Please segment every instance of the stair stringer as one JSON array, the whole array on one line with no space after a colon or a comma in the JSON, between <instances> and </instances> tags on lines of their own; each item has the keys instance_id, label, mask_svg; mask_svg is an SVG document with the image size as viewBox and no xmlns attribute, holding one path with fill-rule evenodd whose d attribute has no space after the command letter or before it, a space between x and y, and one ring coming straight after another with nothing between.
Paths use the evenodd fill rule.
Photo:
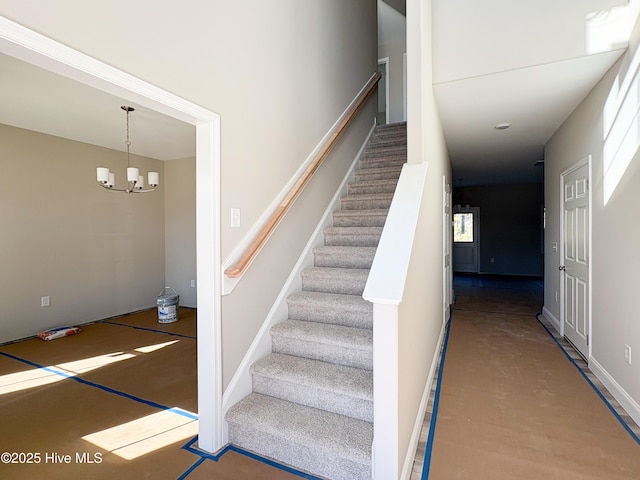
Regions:
<instances>
[{"instance_id":1,"label":"stair stringer","mask_svg":"<svg viewBox=\"0 0 640 480\"><path fill-rule=\"evenodd\" d=\"M272 338L269 332L272 327L288 318L288 305L286 300L288 296L302 289L302 271L313 266L314 260L313 249L324 244L324 229L333 225L333 211L340 209L341 200L347 193L348 183L354 179L354 171L363 155L366 147L370 141L376 126L375 121L372 127L360 148L308 241L295 264L280 292L223 394L222 403L223 419L230 408L252 392L252 376L249 370L254 363L272 352ZM225 419L224 425L223 442L228 444L228 423Z\"/></svg>"}]
</instances>

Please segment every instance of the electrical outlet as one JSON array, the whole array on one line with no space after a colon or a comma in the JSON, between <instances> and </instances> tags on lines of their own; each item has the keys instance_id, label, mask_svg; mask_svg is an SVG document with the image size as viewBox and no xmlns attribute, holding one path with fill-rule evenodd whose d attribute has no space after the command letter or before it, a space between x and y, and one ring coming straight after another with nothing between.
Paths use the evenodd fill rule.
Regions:
<instances>
[{"instance_id":1,"label":"electrical outlet","mask_svg":"<svg viewBox=\"0 0 640 480\"><path fill-rule=\"evenodd\" d=\"M50 306L50 296L42 296L41 299L41 307L46 307Z\"/></svg>"},{"instance_id":2,"label":"electrical outlet","mask_svg":"<svg viewBox=\"0 0 640 480\"><path fill-rule=\"evenodd\" d=\"M196 284L196 281L195 280L191 280L191 283L190 284L192 288L195 288Z\"/></svg>"},{"instance_id":3,"label":"electrical outlet","mask_svg":"<svg viewBox=\"0 0 640 480\"><path fill-rule=\"evenodd\" d=\"M627 364L631 365L631 348L630 346L625 344L624 347L624 358Z\"/></svg>"},{"instance_id":4,"label":"electrical outlet","mask_svg":"<svg viewBox=\"0 0 640 480\"><path fill-rule=\"evenodd\" d=\"M495 261L494 257L491 257L490 259L490 263L494 263Z\"/></svg>"},{"instance_id":5,"label":"electrical outlet","mask_svg":"<svg viewBox=\"0 0 640 480\"><path fill-rule=\"evenodd\" d=\"M559 292L555 291L555 300L557 303L558 299L558 293Z\"/></svg>"}]
</instances>

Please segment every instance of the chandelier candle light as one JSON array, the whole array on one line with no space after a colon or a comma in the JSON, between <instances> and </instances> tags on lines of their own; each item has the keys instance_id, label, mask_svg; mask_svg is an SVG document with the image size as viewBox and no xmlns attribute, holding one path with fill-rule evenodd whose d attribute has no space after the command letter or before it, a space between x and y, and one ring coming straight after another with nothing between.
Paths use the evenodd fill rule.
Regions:
<instances>
[{"instance_id":1,"label":"chandelier candle light","mask_svg":"<svg viewBox=\"0 0 640 480\"><path fill-rule=\"evenodd\" d=\"M155 190L159 183L159 176L158 172L148 172L148 183L151 188L144 190L144 177L139 174L139 169L130 166L130 151L129 124L129 114L135 110L132 106L120 106L126 113L126 134L127 162L127 180L128 184L126 189L120 189L114 188L115 180L115 174L110 172L108 168L102 167L97 167L97 180L99 185L108 190L129 193L142 193L151 192Z\"/></svg>"}]
</instances>

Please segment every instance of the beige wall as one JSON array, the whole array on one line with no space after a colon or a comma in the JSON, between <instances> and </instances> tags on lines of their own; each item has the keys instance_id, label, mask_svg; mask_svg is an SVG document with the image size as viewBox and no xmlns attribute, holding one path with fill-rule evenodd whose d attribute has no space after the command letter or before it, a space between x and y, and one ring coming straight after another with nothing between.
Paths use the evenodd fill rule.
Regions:
<instances>
[{"instance_id":1,"label":"beige wall","mask_svg":"<svg viewBox=\"0 0 640 480\"><path fill-rule=\"evenodd\" d=\"M108 192L97 185L94 172L97 166L109 166L122 180L127 158L120 152L7 126L0 125L0 270L0 342L31 336L43 329L63 325L83 323L155 306L156 297L164 282L165 259L163 186L151 194L136 195ZM158 170L163 180L163 162L147 158L132 156L132 161L144 171ZM45 308L40 307L40 297L50 295L51 305Z\"/></svg>"},{"instance_id":2,"label":"beige wall","mask_svg":"<svg viewBox=\"0 0 640 480\"><path fill-rule=\"evenodd\" d=\"M636 403L640 405L640 366L636 352L640 352L640 325L638 321L637 288L637 273L640 269L640 258L636 253L640 240L640 225L636 208L640 203L640 151L636 151L626 171L610 199L605 203L603 187L603 111L606 99L614 82L621 82L625 76L636 72L626 72L629 61L638 45L639 28L636 28L632 48L605 76L548 142L545 151L545 200L547 216L547 226L545 236L545 308L560 321L560 305L555 299L555 292L560 292L559 254L552 251L552 243L560 241L560 174L588 155L592 155L592 176L590 184L593 198L592 213L592 256L591 260L592 278L592 356ZM624 344L630 345L635 355L632 366L624 363Z\"/></svg>"},{"instance_id":3,"label":"beige wall","mask_svg":"<svg viewBox=\"0 0 640 480\"><path fill-rule=\"evenodd\" d=\"M191 286L191 281L196 279L196 217L195 158L190 158L173 160L164 162L165 176L163 180L165 191L164 201L165 217L165 277L166 285L175 289L180 295L180 305L195 308L197 304L196 288Z\"/></svg>"},{"instance_id":4,"label":"beige wall","mask_svg":"<svg viewBox=\"0 0 640 480\"><path fill-rule=\"evenodd\" d=\"M101 2L99 6L78 0L35 0L27 4L19 0L0 0L0 9L6 17L221 115L221 162L222 166L221 217L222 259L223 263L377 68L376 2L372 0L273 0L268 2L212 0L192 0L186 3L146 0ZM278 249L254 263L251 275L222 303L224 382L228 380L274 300L274 284L285 276L283 272L292 265L304 227L299 233L296 229L281 230ZM228 220L231 207L241 208L242 226L231 230ZM325 201L334 186L323 185L317 201Z\"/></svg>"}]
</instances>

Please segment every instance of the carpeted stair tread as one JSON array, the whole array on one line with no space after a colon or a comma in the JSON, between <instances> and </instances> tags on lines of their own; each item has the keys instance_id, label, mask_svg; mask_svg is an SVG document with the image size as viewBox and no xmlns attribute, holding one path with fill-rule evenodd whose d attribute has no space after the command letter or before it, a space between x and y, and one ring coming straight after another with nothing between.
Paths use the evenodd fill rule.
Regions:
<instances>
[{"instance_id":1,"label":"carpeted stair tread","mask_svg":"<svg viewBox=\"0 0 640 480\"><path fill-rule=\"evenodd\" d=\"M314 266L319 267L370 269L375 255L376 250L376 246L353 246L338 245L334 246L324 246L313 248L314 258Z\"/></svg>"},{"instance_id":2,"label":"carpeted stair tread","mask_svg":"<svg viewBox=\"0 0 640 480\"><path fill-rule=\"evenodd\" d=\"M406 137L404 138L391 137L385 138L383 137L373 141L366 149L371 152L393 147L400 147L404 146L406 149L407 143Z\"/></svg>"},{"instance_id":3,"label":"carpeted stair tread","mask_svg":"<svg viewBox=\"0 0 640 480\"><path fill-rule=\"evenodd\" d=\"M302 290L332 293L340 293L352 295L362 295L369 273L369 269L338 268L322 267L313 267L304 270L301 274L302 278Z\"/></svg>"},{"instance_id":4,"label":"carpeted stair tread","mask_svg":"<svg viewBox=\"0 0 640 480\"><path fill-rule=\"evenodd\" d=\"M392 191L387 193L368 194L350 195L346 195L341 198L341 205L343 209L387 209L390 207L393 196Z\"/></svg>"},{"instance_id":5,"label":"carpeted stair tread","mask_svg":"<svg viewBox=\"0 0 640 480\"><path fill-rule=\"evenodd\" d=\"M361 160L359 164L361 168L381 168L393 166L401 166L405 164L407 160L406 154L391 157L389 156L383 156L379 158L375 157Z\"/></svg>"},{"instance_id":6,"label":"carpeted stair tread","mask_svg":"<svg viewBox=\"0 0 640 480\"><path fill-rule=\"evenodd\" d=\"M394 193L397 185L397 179L376 179L372 180L351 181L348 186L348 194L360 194L383 193Z\"/></svg>"},{"instance_id":7,"label":"carpeted stair tread","mask_svg":"<svg viewBox=\"0 0 640 480\"><path fill-rule=\"evenodd\" d=\"M293 319L326 323L359 328L372 328L373 305L365 300L361 296L308 291L299 291L287 297L289 312L289 318Z\"/></svg>"},{"instance_id":8,"label":"carpeted stair tread","mask_svg":"<svg viewBox=\"0 0 640 480\"><path fill-rule=\"evenodd\" d=\"M371 423L256 393L252 393L229 410L226 416L229 423L229 438L231 443L239 444L247 449L317 475L336 480L363 480L371 478L371 447L373 439L373 428Z\"/></svg>"},{"instance_id":9,"label":"carpeted stair tread","mask_svg":"<svg viewBox=\"0 0 640 480\"><path fill-rule=\"evenodd\" d=\"M372 422L373 418L373 380L372 371L278 353L273 353L251 365L251 371L253 378L253 391L289 401Z\"/></svg>"},{"instance_id":10,"label":"carpeted stair tread","mask_svg":"<svg viewBox=\"0 0 640 480\"><path fill-rule=\"evenodd\" d=\"M363 180L386 179L392 178L397 180L399 178L403 165L398 164L390 166L372 166L361 168L354 170L354 179L357 181Z\"/></svg>"},{"instance_id":11,"label":"carpeted stair tread","mask_svg":"<svg viewBox=\"0 0 640 480\"><path fill-rule=\"evenodd\" d=\"M373 135L375 139L375 137L389 135L398 135L405 136L407 135L406 122L395 122L389 124L377 125Z\"/></svg>"},{"instance_id":12,"label":"carpeted stair tread","mask_svg":"<svg viewBox=\"0 0 640 480\"><path fill-rule=\"evenodd\" d=\"M365 150L362 161L365 163L371 159L378 159L401 157L407 157L407 145L389 145L389 146L374 148L369 148Z\"/></svg>"},{"instance_id":13,"label":"carpeted stair tread","mask_svg":"<svg viewBox=\"0 0 640 480\"><path fill-rule=\"evenodd\" d=\"M373 333L371 329L360 328L306 321L289 319L271 327L270 331L272 338L273 352L313 359L343 365L371 370L373 366L372 349Z\"/></svg>"},{"instance_id":14,"label":"carpeted stair tread","mask_svg":"<svg viewBox=\"0 0 640 480\"><path fill-rule=\"evenodd\" d=\"M349 227L327 227L323 230L325 241L325 245L330 246L351 246L376 247L379 242L383 227L371 226L351 226Z\"/></svg>"},{"instance_id":15,"label":"carpeted stair tread","mask_svg":"<svg viewBox=\"0 0 640 480\"><path fill-rule=\"evenodd\" d=\"M342 209L333 212L333 226L375 226L382 227L386 221L386 218L388 214L388 209L360 209L356 210Z\"/></svg>"}]
</instances>

